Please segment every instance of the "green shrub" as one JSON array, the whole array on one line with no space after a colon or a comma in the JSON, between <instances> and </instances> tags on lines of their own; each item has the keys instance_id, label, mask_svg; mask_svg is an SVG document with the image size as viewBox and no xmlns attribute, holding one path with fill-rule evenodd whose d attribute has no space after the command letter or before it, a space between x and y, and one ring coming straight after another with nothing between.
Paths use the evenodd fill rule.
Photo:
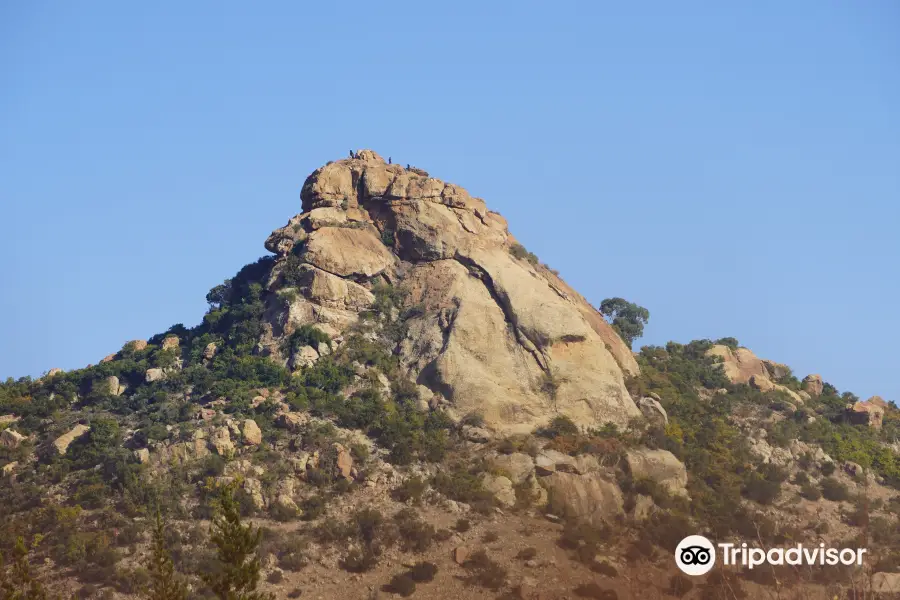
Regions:
<instances>
[{"instance_id":1,"label":"green shrub","mask_svg":"<svg viewBox=\"0 0 900 600\"><path fill-rule=\"evenodd\" d=\"M836 502L847 501L851 497L847 486L835 479L828 477L823 479L820 483L822 495L825 499Z\"/></svg>"},{"instance_id":2,"label":"green shrub","mask_svg":"<svg viewBox=\"0 0 900 600\"><path fill-rule=\"evenodd\" d=\"M507 571L488 556L485 550L479 550L473 554L462 566L471 574L467 578L470 584L477 585L496 591L502 588L506 585L507 575Z\"/></svg>"},{"instance_id":3,"label":"green shrub","mask_svg":"<svg viewBox=\"0 0 900 600\"><path fill-rule=\"evenodd\" d=\"M413 476L406 480L399 486L392 491L392 496L396 501L405 503L410 502L416 505L420 504L424 493L428 487L427 482L418 476Z\"/></svg>"},{"instance_id":4,"label":"green shrub","mask_svg":"<svg viewBox=\"0 0 900 600\"><path fill-rule=\"evenodd\" d=\"M403 597L411 596L415 591L416 587L416 583L410 575L404 573L393 576L387 587L387 590Z\"/></svg>"},{"instance_id":5,"label":"green shrub","mask_svg":"<svg viewBox=\"0 0 900 600\"><path fill-rule=\"evenodd\" d=\"M429 549L433 542L435 534L435 530L433 526L423 521L413 509L403 509L394 516L394 521L398 528L402 546L405 551L423 552Z\"/></svg>"},{"instance_id":6,"label":"green shrub","mask_svg":"<svg viewBox=\"0 0 900 600\"><path fill-rule=\"evenodd\" d=\"M434 578L438 571L438 567L434 563L428 562L418 562L409 570L409 575L412 580L419 583L431 582Z\"/></svg>"},{"instance_id":7,"label":"green shrub","mask_svg":"<svg viewBox=\"0 0 900 600\"><path fill-rule=\"evenodd\" d=\"M526 260L533 265L539 264L539 258L534 254L528 251L525 247L518 243L514 243L509 248L509 253L515 258L521 260Z\"/></svg>"},{"instance_id":8,"label":"green shrub","mask_svg":"<svg viewBox=\"0 0 900 600\"><path fill-rule=\"evenodd\" d=\"M806 482L801 485L800 495L804 498L811 501L818 501L822 496L822 492L810 482Z\"/></svg>"}]
</instances>

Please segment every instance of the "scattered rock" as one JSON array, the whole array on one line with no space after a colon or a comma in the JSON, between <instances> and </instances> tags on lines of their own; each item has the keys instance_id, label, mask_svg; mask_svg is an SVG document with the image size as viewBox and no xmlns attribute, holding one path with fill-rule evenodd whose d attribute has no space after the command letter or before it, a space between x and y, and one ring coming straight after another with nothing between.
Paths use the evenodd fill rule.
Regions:
<instances>
[{"instance_id":1,"label":"scattered rock","mask_svg":"<svg viewBox=\"0 0 900 600\"><path fill-rule=\"evenodd\" d=\"M459 546L454 549L452 553L452 557L455 563L459 565L464 564L470 555L470 551L467 547L463 546Z\"/></svg>"},{"instance_id":2,"label":"scattered rock","mask_svg":"<svg viewBox=\"0 0 900 600\"><path fill-rule=\"evenodd\" d=\"M674 495L686 495L687 475L685 465L678 460L671 452L664 450L652 450L640 449L638 450L629 450L625 457L625 464L634 479L649 479L655 481Z\"/></svg>"},{"instance_id":3,"label":"scattered rock","mask_svg":"<svg viewBox=\"0 0 900 600\"><path fill-rule=\"evenodd\" d=\"M311 346L305 345L296 350L291 357L290 365L293 370L297 370L314 364L320 357L319 353Z\"/></svg>"},{"instance_id":4,"label":"scattered rock","mask_svg":"<svg viewBox=\"0 0 900 600\"><path fill-rule=\"evenodd\" d=\"M82 424L78 424L71 429L70 431L56 439L53 443L54 446L60 455L64 455L71 443L85 434L90 431L90 427Z\"/></svg>"},{"instance_id":5,"label":"scattered rock","mask_svg":"<svg viewBox=\"0 0 900 600\"><path fill-rule=\"evenodd\" d=\"M768 372L762 360L757 357L748 348L739 348L733 351L730 347L723 345L714 345L707 351L707 355L721 358L723 363L723 370L726 377L733 383L747 384L754 375L768 379Z\"/></svg>"},{"instance_id":6,"label":"scattered rock","mask_svg":"<svg viewBox=\"0 0 900 600\"><path fill-rule=\"evenodd\" d=\"M557 471L573 472L577 471L574 458L570 456L554 450L545 449L540 451L534 460L536 473L541 476L547 476Z\"/></svg>"},{"instance_id":7,"label":"scattered rock","mask_svg":"<svg viewBox=\"0 0 900 600\"><path fill-rule=\"evenodd\" d=\"M161 349L164 351L179 348L179 337L171 335L164 338L162 342Z\"/></svg>"},{"instance_id":8,"label":"scattered rock","mask_svg":"<svg viewBox=\"0 0 900 600\"><path fill-rule=\"evenodd\" d=\"M871 592L878 594L893 594L900 593L900 573L883 572L879 572L872 575L871 580Z\"/></svg>"},{"instance_id":9,"label":"scattered rock","mask_svg":"<svg viewBox=\"0 0 900 600\"><path fill-rule=\"evenodd\" d=\"M150 451L146 448L142 448L134 451L134 455L138 462L142 464L147 464L150 460Z\"/></svg>"},{"instance_id":10,"label":"scattered rock","mask_svg":"<svg viewBox=\"0 0 900 600\"><path fill-rule=\"evenodd\" d=\"M624 513L624 502L619 488L613 483L602 478L597 474L581 476L570 473L556 472L541 479L541 484L545 486L548 492L548 507L556 514L596 526L614 519Z\"/></svg>"},{"instance_id":11,"label":"scattered rock","mask_svg":"<svg viewBox=\"0 0 900 600\"><path fill-rule=\"evenodd\" d=\"M62 373L62 370L58 368L51 368L47 373L47 377L53 377L57 375Z\"/></svg>"},{"instance_id":12,"label":"scattered rock","mask_svg":"<svg viewBox=\"0 0 900 600\"><path fill-rule=\"evenodd\" d=\"M100 364L104 364L110 362L111 362L116 359L116 354L114 353L104 357L104 358L100 360Z\"/></svg>"},{"instance_id":13,"label":"scattered rock","mask_svg":"<svg viewBox=\"0 0 900 600\"><path fill-rule=\"evenodd\" d=\"M658 400L652 397L643 397L638 400L637 405L647 420L656 425L665 427L668 423L668 419L666 411Z\"/></svg>"},{"instance_id":14,"label":"scattered rock","mask_svg":"<svg viewBox=\"0 0 900 600\"><path fill-rule=\"evenodd\" d=\"M301 427L307 423L308 419L305 414L287 412L279 415L275 422L276 426L286 429L292 432L298 431Z\"/></svg>"},{"instance_id":15,"label":"scattered rock","mask_svg":"<svg viewBox=\"0 0 900 600\"><path fill-rule=\"evenodd\" d=\"M262 443L262 433L256 422L252 419L247 419L243 421L242 429L243 443L250 445L258 445Z\"/></svg>"},{"instance_id":16,"label":"scattered rock","mask_svg":"<svg viewBox=\"0 0 900 600\"><path fill-rule=\"evenodd\" d=\"M817 374L810 374L804 378L802 384L805 391L814 396L818 396L822 394L824 390L824 384L821 376Z\"/></svg>"},{"instance_id":17,"label":"scattered rock","mask_svg":"<svg viewBox=\"0 0 900 600\"><path fill-rule=\"evenodd\" d=\"M165 379L166 375L162 368L151 368L146 370L145 377L145 381L149 383Z\"/></svg>"},{"instance_id":18,"label":"scattered rock","mask_svg":"<svg viewBox=\"0 0 900 600\"><path fill-rule=\"evenodd\" d=\"M493 475L486 473L482 475L482 485L484 489L492 493L498 502L505 507L511 507L516 505L516 496L512 481L507 477L500 475Z\"/></svg>"},{"instance_id":19,"label":"scattered rock","mask_svg":"<svg viewBox=\"0 0 900 600\"><path fill-rule=\"evenodd\" d=\"M210 442L216 453L222 456L228 456L233 453L235 446L231 439L229 427L222 426L213 430Z\"/></svg>"},{"instance_id":20,"label":"scattered rock","mask_svg":"<svg viewBox=\"0 0 900 600\"><path fill-rule=\"evenodd\" d=\"M210 360L216 356L217 350L217 344L211 342L206 345L202 354L202 358L206 360Z\"/></svg>"},{"instance_id":21,"label":"scattered rock","mask_svg":"<svg viewBox=\"0 0 900 600\"><path fill-rule=\"evenodd\" d=\"M857 402L847 407L848 417L852 424L865 425L875 429L881 429L884 415L884 408L867 400Z\"/></svg>"},{"instance_id":22,"label":"scattered rock","mask_svg":"<svg viewBox=\"0 0 900 600\"><path fill-rule=\"evenodd\" d=\"M145 350L148 345L147 341L143 340L132 340L125 345L135 352L139 352Z\"/></svg>"},{"instance_id":23,"label":"scattered rock","mask_svg":"<svg viewBox=\"0 0 900 600\"><path fill-rule=\"evenodd\" d=\"M12 474L18 465L18 461L13 461L6 464L0 470L4 476Z\"/></svg>"},{"instance_id":24,"label":"scattered rock","mask_svg":"<svg viewBox=\"0 0 900 600\"><path fill-rule=\"evenodd\" d=\"M5 429L0 432L0 446L11 449L18 448L22 442L27 438L19 433L10 429Z\"/></svg>"},{"instance_id":25,"label":"scattered rock","mask_svg":"<svg viewBox=\"0 0 900 600\"><path fill-rule=\"evenodd\" d=\"M632 512L632 517L636 522L641 522L646 520L652 516L656 509L656 505L651 497L643 494L638 494L635 498L635 503Z\"/></svg>"},{"instance_id":26,"label":"scattered rock","mask_svg":"<svg viewBox=\"0 0 900 600\"><path fill-rule=\"evenodd\" d=\"M8 414L0 416L0 425L4 425L17 422L21 419L19 417L13 414Z\"/></svg>"},{"instance_id":27,"label":"scattered rock","mask_svg":"<svg viewBox=\"0 0 900 600\"><path fill-rule=\"evenodd\" d=\"M489 430L479 427L466 425L462 427L462 437L469 442L481 444L489 442L493 436Z\"/></svg>"},{"instance_id":28,"label":"scattered rock","mask_svg":"<svg viewBox=\"0 0 900 600\"><path fill-rule=\"evenodd\" d=\"M520 483L526 480L535 470L533 459L527 454L515 452L507 455L501 454L491 459L491 461L495 468L502 470L506 474L507 474L514 484Z\"/></svg>"}]
</instances>

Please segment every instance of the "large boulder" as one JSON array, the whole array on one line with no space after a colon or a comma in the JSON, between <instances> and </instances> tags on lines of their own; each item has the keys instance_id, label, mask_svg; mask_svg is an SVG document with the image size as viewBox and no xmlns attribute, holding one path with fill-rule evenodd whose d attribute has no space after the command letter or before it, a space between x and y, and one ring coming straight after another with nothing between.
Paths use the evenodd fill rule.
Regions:
<instances>
[{"instance_id":1,"label":"large boulder","mask_svg":"<svg viewBox=\"0 0 900 600\"><path fill-rule=\"evenodd\" d=\"M663 427L668 424L668 418L667 413L659 401L651 397L643 397L638 400L637 405L644 416L650 422Z\"/></svg>"},{"instance_id":2,"label":"large boulder","mask_svg":"<svg viewBox=\"0 0 900 600\"><path fill-rule=\"evenodd\" d=\"M11 429L5 429L0 432L0 446L11 449L18 448L26 438L25 436Z\"/></svg>"},{"instance_id":3,"label":"large boulder","mask_svg":"<svg viewBox=\"0 0 900 600\"><path fill-rule=\"evenodd\" d=\"M892 572L879 572L872 575L871 580L871 591L876 594L883 594L885 598L892 597L896 594L900 594L900 573Z\"/></svg>"},{"instance_id":4,"label":"large boulder","mask_svg":"<svg viewBox=\"0 0 900 600\"><path fill-rule=\"evenodd\" d=\"M250 445L260 445L262 442L262 433L257 423L252 419L244 419L241 429L244 444Z\"/></svg>"},{"instance_id":5,"label":"large boulder","mask_svg":"<svg viewBox=\"0 0 900 600\"><path fill-rule=\"evenodd\" d=\"M59 455L64 455L67 451L71 443L85 434L90 430L90 426L79 424L74 426L71 430L56 439L53 444Z\"/></svg>"},{"instance_id":6,"label":"large boulder","mask_svg":"<svg viewBox=\"0 0 900 600\"><path fill-rule=\"evenodd\" d=\"M853 424L866 425L875 429L881 429L884 415L884 408L877 403L873 403L867 400L857 402L847 407L847 412L849 419Z\"/></svg>"},{"instance_id":7,"label":"large boulder","mask_svg":"<svg viewBox=\"0 0 900 600\"><path fill-rule=\"evenodd\" d=\"M707 351L707 355L717 357L721 359L725 376L733 383L742 384L748 384L753 376L769 379L769 373L763 361L747 348L741 348L733 349L724 345L714 345Z\"/></svg>"},{"instance_id":8,"label":"large boulder","mask_svg":"<svg viewBox=\"0 0 900 600\"><path fill-rule=\"evenodd\" d=\"M634 479L648 479L655 482L674 495L686 495L687 472L684 464L679 461L672 453L665 450L636 449L627 451L625 458L626 467Z\"/></svg>"},{"instance_id":9,"label":"large boulder","mask_svg":"<svg viewBox=\"0 0 900 600\"><path fill-rule=\"evenodd\" d=\"M804 390L813 396L817 396L822 394L824 390L824 384L820 375L816 374L810 374L805 377L802 383Z\"/></svg>"},{"instance_id":10,"label":"large boulder","mask_svg":"<svg viewBox=\"0 0 900 600\"><path fill-rule=\"evenodd\" d=\"M624 502L621 492L616 484L596 474L586 476L562 472L556 472L539 480L548 492L547 506L551 512L559 516L596 526L613 520L624 513Z\"/></svg>"},{"instance_id":11,"label":"large boulder","mask_svg":"<svg viewBox=\"0 0 900 600\"><path fill-rule=\"evenodd\" d=\"M214 429L210 438L210 444L219 456L229 456L235 451L235 445L231 438L231 434L229 428L226 426L221 426L215 429Z\"/></svg>"}]
</instances>

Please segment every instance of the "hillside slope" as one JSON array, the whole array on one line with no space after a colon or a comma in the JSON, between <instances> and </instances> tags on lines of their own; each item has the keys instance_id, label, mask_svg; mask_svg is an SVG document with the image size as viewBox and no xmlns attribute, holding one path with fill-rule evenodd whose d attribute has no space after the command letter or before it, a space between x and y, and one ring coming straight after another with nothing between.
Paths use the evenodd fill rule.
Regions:
<instances>
[{"instance_id":1,"label":"hillside slope","mask_svg":"<svg viewBox=\"0 0 900 600\"><path fill-rule=\"evenodd\" d=\"M277 597L364 598L410 591L423 598L841 597L900 588L900 411L879 397L863 401L811 375L800 381L786 365L759 358L732 338L644 348L635 356L599 312L516 242L503 219L459 187L430 177L420 169L389 164L370 150L315 170L301 189L302 211L264 242L270 253L208 293L210 309L197 327L176 326L147 340L132 341L89 368L0 383L0 551L20 566L0 571L18 578L25 563L54 595L137 599L149 581L150 533L157 511L168 527L166 543L194 598L215 597L203 575L222 572L209 534L211 519L221 511L222 490L232 490L244 520L261 528L259 587ZM683 536L694 534L775 548L800 543L869 548L863 567L718 569L703 577L687 578L676 571L672 553Z\"/></svg>"}]
</instances>

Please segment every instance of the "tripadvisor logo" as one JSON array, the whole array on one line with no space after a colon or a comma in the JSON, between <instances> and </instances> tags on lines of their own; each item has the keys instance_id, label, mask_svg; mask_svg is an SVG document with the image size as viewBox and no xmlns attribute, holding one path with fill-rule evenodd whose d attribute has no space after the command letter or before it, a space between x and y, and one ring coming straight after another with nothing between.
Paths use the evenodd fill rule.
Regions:
<instances>
[{"instance_id":1,"label":"tripadvisor logo","mask_svg":"<svg viewBox=\"0 0 900 600\"><path fill-rule=\"evenodd\" d=\"M675 549L675 562L679 569L687 575L698 576L709 572L715 564L718 546L723 566L739 566L751 569L764 564L773 565L806 565L835 566L839 564L846 565L862 565L863 556L868 550L863 548L830 548L821 543L817 546L805 547L801 544L788 548L772 548L767 550L757 547L748 547L748 543L719 543L714 545L709 539L698 535L692 535L683 539Z\"/></svg>"}]
</instances>

